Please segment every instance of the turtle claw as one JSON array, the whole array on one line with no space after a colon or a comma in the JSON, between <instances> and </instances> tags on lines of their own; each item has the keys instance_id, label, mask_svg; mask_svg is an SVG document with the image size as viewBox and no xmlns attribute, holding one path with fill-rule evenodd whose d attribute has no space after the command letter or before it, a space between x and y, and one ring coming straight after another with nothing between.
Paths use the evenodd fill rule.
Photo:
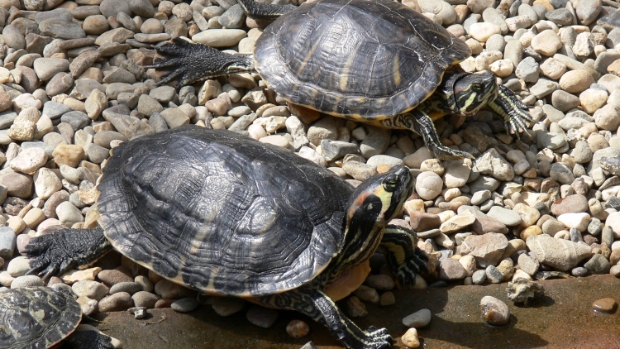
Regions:
<instances>
[{"instance_id":1,"label":"turtle claw","mask_svg":"<svg viewBox=\"0 0 620 349\"><path fill-rule=\"evenodd\" d=\"M364 348L373 349L383 349L392 348L393 340L386 328L380 328L378 329L371 325L364 333L368 336L364 339Z\"/></svg>"},{"instance_id":2,"label":"turtle claw","mask_svg":"<svg viewBox=\"0 0 620 349\"><path fill-rule=\"evenodd\" d=\"M30 259L29 264L31 268L27 273L29 275L37 275L46 281L52 276L61 274L71 269L74 265L70 262L61 258L57 258L59 253L59 249L54 233L33 238L25 248L24 252L29 259Z\"/></svg>"}]
</instances>

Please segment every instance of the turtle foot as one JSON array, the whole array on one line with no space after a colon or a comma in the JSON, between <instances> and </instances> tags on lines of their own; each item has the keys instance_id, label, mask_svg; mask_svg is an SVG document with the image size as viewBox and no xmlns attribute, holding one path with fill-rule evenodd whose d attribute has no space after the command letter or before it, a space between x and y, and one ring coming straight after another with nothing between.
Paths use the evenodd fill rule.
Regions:
<instances>
[{"instance_id":1,"label":"turtle foot","mask_svg":"<svg viewBox=\"0 0 620 349\"><path fill-rule=\"evenodd\" d=\"M388 332L386 328L380 328L378 329L372 326L365 331L364 331L367 337L362 340L363 344L359 349L381 349L392 348L393 340L391 336Z\"/></svg>"}]
</instances>

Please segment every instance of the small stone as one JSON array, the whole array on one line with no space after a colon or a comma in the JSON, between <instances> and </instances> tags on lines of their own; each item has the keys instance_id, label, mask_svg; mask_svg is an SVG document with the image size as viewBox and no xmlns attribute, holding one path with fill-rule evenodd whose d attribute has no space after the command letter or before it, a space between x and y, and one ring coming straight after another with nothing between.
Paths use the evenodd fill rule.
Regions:
<instances>
[{"instance_id":1,"label":"small stone","mask_svg":"<svg viewBox=\"0 0 620 349\"><path fill-rule=\"evenodd\" d=\"M395 286L394 281L390 276L381 274L375 275L369 275L364 282L364 284L377 290L384 291L388 291L394 289Z\"/></svg>"},{"instance_id":2,"label":"small stone","mask_svg":"<svg viewBox=\"0 0 620 349\"><path fill-rule=\"evenodd\" d=\"M245 301L241 299L237 298L216 298L212 306L214 311L219 315L224 317L232 315L242 310L245 306Z\"/></svg>"},{"instance_id":3,"label":"small stone","mask_svg":"<svg viewBox=\"0 0 620 349\"><path fill-rule=\"evenodd\" d=\"M183 298L176 300L171 304L171 308L176 311L178 312L185 313L190 312L194 310L198 307L198 303L195 298L191 298L189 297L187 298Z\"/></svg>"},{"instance_id":4,"label":"small stone","mask_svg":"<svg viewBox=\"0 0 620 349\"><path fill-rule=\"evenodd\" d=\"M278 317L278 311L274 309L270 309L254 305L250 308L246 314L246 317L250 323L262 328L269 328L273 326Z\"/></svg>"},{"instance_id":5,"label":"small stone","mask_svg":"<svg viewBox=\"0 0 620 349\"><path fill-rule=\"evenodd\" d=\"M155 303L159 300L158 296L150 292L144 291L139 291L132 295L132 298L136 307L143 307L149 309L155 307Z\"/></svg>"},{"instance_id":6,"label":"small stone","mask_svg":"<svg viewBox=\"0 0 620 349\"><path fill-rule=\"evenodd\" d=\"M482 314L483 319L490 325L499 326L506 325L510 320L510 312L508 307L505 303L498 299L494 297L490 296L486 296L481 299L480 307Z\"/></svg>"},{"instance_id":7,"label":"small stone","mask_svg":"<svg viewBox=\"0 0 620 349\"><path fill-rule=\"evenodd\" d=\"M291 337L295 338L299 338L304 337L308 335L310 329L308 325L304 322L300 320L293 320L288 323L286 327L286 331Z\"/></svg>"},{"instance_id":8,"label":"small stone","mask_svg":"<svg viewBox=\"0 0 620 349\"><path fill-rule=\"evenodd\" d=\"M360 301L356 296L351 296L347 298L346 302L346 306L347 314L351 317L362 317L368 315L368 311L366 309L365 304Z\"/></svg>"},{"instance_id":9,"label":"small stone","mask_svg":"<svg viewBox=\"0 0 620 349\"><path fill-rule=\"evenodd\" d=\"M98 306L100 312L123 311L129 308L134 306L133 301L131 297L132 296L125 292L121 292L105 297L99 301Z\"/></svg>"},{"instance_id":10,"label":"small stone","mask_svg":"<svg viewBox=\"0 0 620 349\"><path fill-rule=\"evenodd\" d=\"M430 323L431 319L431 311L428 309L422 309L405 317L402 321L403 325L410 327L420 328L426 326Z\"/></svg>"},{"instance_id":11,"label":"small stone","mask_svg":"<svg viewBox=\"0 0 620 349\"><path fill-rule=\"evenodd\" d=\"M395 304L396 301L393 293L389 291L386 291L388 292L384 292L380 297L380 302L378 303L382 306L386 306Z\"/></svg>"},{"instance_id":12,"label":"small stone","mask_svg":"<svg viewBox=\"0 0 620 349\"><path fill-rule=\"evenodd\" d=\"M592 308L596 311L598 311L606 313L613 313L617 310L618 305L615 299L611 298L603 298L597 300L592 304Z\"/></svg>"},{"instance_id":13,"label":"small stone","mask_svg":"<svg viewBox=\"0 0 620 349\"><path fill-rule=\"evenodd\" d=\"M411 348L417 348L420 346L420 342L418 336L417 329L415 328L409 328L405 334L401 337L401 340L406 347Z\"/></svg>"},{"instance_id":14,"label":"small stone","mask_svg":"<svg viewBox=\"0 0 620 349\"><path fill-rule=\"evenodd\" d=\"M11 289L15 289L23 287L38 286L43 286L45 285L43 281L39 276L35 275L24 275L16 277L12 282L11 285Z\"/></svg>"}]
</instances>

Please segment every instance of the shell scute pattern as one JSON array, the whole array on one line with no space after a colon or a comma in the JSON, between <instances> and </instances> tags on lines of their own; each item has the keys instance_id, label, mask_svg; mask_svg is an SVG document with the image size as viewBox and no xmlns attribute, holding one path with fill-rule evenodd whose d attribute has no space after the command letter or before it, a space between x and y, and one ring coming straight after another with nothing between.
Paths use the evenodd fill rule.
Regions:
<instances>
[{"instance_id":1,"label":"shell scute pattern","mask_svg":"<svg viewBox=\"0 0 620 349\"><path fill-rule=\"evenodd\" d=\"M346 204L352 188L326 169L322 169L290 152L258 143L239 135L208 130L195 132L190 127L173 130L175 137L141 140L115 149L115 155L105 169L99 188L102 194L98 202L101 224L112 245L133 260L151 268L157 273L172 280L209 293L245 296L255 296L280 292L297 287L311 280L324 269L343 244Z\"/></svg>"},{"instance_id":2,"label":"shell scute pattern","mask_svg":"<svg viewBox=\"0 0 620 349\"><path fill-rule=\"evenodd\" d=\"M294 103L335 115L356 119L384 119L413 109L432 94L439 84L446 69L469 56L470 51L466 44L448 34L442 27L423 18L417 13L396 2L327 0L308 4L282 16L269 26L257 42L255 56L258 71L267 82L285 98Z\"/></svg>"},{"instance_id":3,"label":"shell scute pattern","mask_svg":"<svg viewBox=\"0 0 620 349\"><path fill-rule=\"evenodd\" d=\"M59 342L73 332L81 320L81 310L78 303L68 296L50 289L41 287L27 287L0 293L0 348L14 349L29 348L48 348Z\"/></svg>"}]
</instances>

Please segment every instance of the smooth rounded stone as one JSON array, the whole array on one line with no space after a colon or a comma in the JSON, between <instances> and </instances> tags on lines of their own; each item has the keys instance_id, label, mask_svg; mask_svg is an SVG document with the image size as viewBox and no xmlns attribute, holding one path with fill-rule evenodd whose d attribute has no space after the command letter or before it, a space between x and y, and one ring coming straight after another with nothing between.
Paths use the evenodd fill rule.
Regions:
<instances>
[{"instance_id":1,"label":"smooth rounded stone","mask_svg":"<svg viewBox=\"0 0 620 349\"><path fill-rule=\"evenodd\" d=\"M445 258L440 262L439 269L439 275L440 279L445 280L461 280L468 276L467 272L463 266L458 260L451 258Z\"/></svg>"},{"instance_id":2,"label":"smooth rounded stone","mask_svg":"<svg viewBox=\"0 0 620 349\"><path fill-rule=\"evenodd\" d=\"M562 43L560 39L556 33L552 29L548 29L541 32L533 37L531 43L531 47L537 52L547 57L552 56L562 47Z\"/></svg>"},{"instance_id":3,"label":"smooth rounded stone","mask_svg":"<svg viewBox=\"0 0 620 349\"><path fill-rule=\"evenodd\" d=\"M557 90L552 93L552 105L559 110L565 112L577 107L581 104L578 97L565 91L561 90Z\"/></svg>"},{"instance_id":4,"label":"smooth rounded stone","mask_svg":"<svg viewBox=\"0 0 620 349\"><path fill-rule=\"evenodd\" d=\"M481 285L485 283L487 278L485 270L476 270L472 275L472 283L475 285Z\"/></svg>"},{"instance_id":5,"label":"smooth rounded stone","mask_svg":"<svg viewBox=\"0 0 620 349\"><path fill-rule=\"evenodd\" d=\"M391 156L387 155L376 155L369 157L366 163L366 164L371 166L376 167L380 165L386 165L390 168L396 166L400 166L404 165L404 164L403 160L396 157Z\"/></svg>"},{"instance_id":6,"label":"smooth rounded stone","mask_svg":"<svg viewBox=\"0 0 620 349\"><path fill-rule=\"evenodd\" d=\"M62 184L61 181L55 173L51 169L45 168L40 168L37 172L34 177L34 183L35 191L38 197L42 199L46 199L50 198L53 194L62 188ZM57 217L55 211L54 207L54 217ZM50 215L46 213L47 217Z\"/></svg>"},{"instance_id":7,"label":"smooth rounded stone","mask_svg":"<svg viewBox=\"0 0 620 349\"><path fill-rule=\"evenodd\" d=\"M390 134L388 130L376 127L370 126L367 127L368 133L364 138L360 145L360 151L363 156L367 159L375 155L383 153L387 148L389 144L390 138Z\"/></svg>"},{"instance_id":8,"label":"smooth rounded stone","mask_svg":"<svg viewBox=\"0 0 620 349\"><path fill-rule=\"evenodd\" d=\"M427 326L430 323L432 315L430 309L422 309L418 311L409 315L402 319L402 322L404 326L419 328Z\"/></svg>"},{"instance_id":9,"label":"smooth rounded stone","mask_svg":"<svg viewBox=\"0 0 620 349\"><path fill-rule=\"evenodd\" d=\"M246 317L250 323L262 328L271 328L277 319L279 312L276 310L254 305L250 308L246 314Z\"/></svg>"},{"instance_id":10,"label":"smooth rounded stone","mask_svg":"<svg viewBox=\"0 0 620 349\"><path fill-rule=\"evenodd\" d=\"M99 282L91 280L86 280L82 281L77 281L71 286L74 293L80 297L84 296L92 299L99 300L106 296L108 292L108 288L104 285Z\"/></svg>"},{"instance_id":11,"label":"smooth rounded stone","mask_svg":"<svg viewBox=\"0 0 620 349\"><path fill-rule=\"evenodd\" d=\"M538 81L539 77L539 66L535 59L531 57L526 57L518 63L516 68L515 73L518 78L522 79L526 82L534 83Z\"/></svg>"},{"instance_id":12,"label":"smooth rounded stone","mask_svg":"<svg viewBox=\"0 0 620 349\"><path fill-rule=\"evenodd\" d=\"M142 290L142 286L134 282L121 282L113 285L111 287L109 291L110 294L113 294L121 292L125 292L131 295Z\"/></svg>"},{"instance_id":13,"label":"smooth rounded stone","mask_svg":"<svg viewBox=\"0 0 620 349\"><path fill-rule=\"evenodd\" d=\"M156 295L150 292L144 291L138 291L131 296L135 306L138 307L143 307L149 309L155 308L155 304L160 298Z\"/></svg>"},{"instance_id":14,"label":"smooth rounded stone","mask_svg":"<svg viewBox=\"0 0 620 349\"><path fill-rule=\"evenodd\" d=\"M571 275L575 276L576 277L584 277L590 275L590 273L588 269L584 267L576 267L571 270Z\"/></svg>"},{"instance_id":15,"label":"smooth rounded stone","mask_svg":"<svg viewBox=\"0 0 620 349\"><path fill-rule=\"evenodd\" d=\"M68 22L63 19L57 18L51 18L43 21L39 23L39 29L42 35L47 35L59 39L66 39L66 40L82 38L86 37L86 34L82 28L78 23L72 22Z\"/></svg>"},{"instance_id":16,"label":"smooth rounded stone","mask_svg":"<svg viewBox=\"0 0 620 349\"><path fill-rule=\"evenodd\" d=\"M9 275L15 278L24 275L30 270L30 266L27 257L23 256L18 256L9 261L7 267L7 271Z\"/></svg>"},{"instance_id":17,"label":"smooth rounded stone","mask_svg":"<svg viewBox=\"0 0 620 349\"><path fill-rule=\"evenodd\" d=\"M86 113L79 111L72 111L66 113L61 116L61 122L67 123L75 131L79 130L83 128L88 125L91 120Z\"/></svg>"},{"instance_id":18,"label":"smooth rounded stone","mask_svg":"<svg viewBox=\"0 0 620 349\"><path fill-rule=\"evenodd\" d=\"M0 285L6 287L10 287L10 286L14 279L14 277L10 275L8 271L0 271Z\"/></svg>"},{"instance_id":19,"label":"smooth rounded stone","mask_svg":"<svg viewBox=\"0 0 620 349\"><path fill-rule=\"evenodd\" d=\"M508 246L508 240L503 234L497 233L489 233L482 235L471 235L466 237L461 247L470 251L469 254L475 257L477 263L480 267L485 268L489 265L497 265L501 259L505 250Z\"/></svg>"},{"instance_id":20,"label":"smooth rounded stone","mask_svg":"<svg viewBox=\"0 0 620 349\"><path fill-rule=\"evenodd\" d=\"M487 278L491 283L496 284L500 283L503 279L503 275L502 274L498 269L498 268L492 265L488 265L485 270L485 271Z\"/></svg>"},{"instance_id":21,"label":"smooth rounded stone","mask_svg":"<svg viewBox=\"0 0 620 349\"><path fill-rule=\"evenodd\" d=\"M605 130L616 131L620 123L620 110L614 106L608 104L598 110L594 113L594 118L596 125L599 129Z\"/></svg>"},{"instance_id":22,"label":"smooth rounded stone","mask_svg":"<svg viewBox=\"0 0 620 349\"><path fill-rule=\"evenodd\" d=\"M288 323L286 327L286 331L288 335L294 338L299 338L307 336L310 330L309 325L304 322L300 320L293 320Z\"/></svg>"},{"instance_id":23,"label":"smooth rounded stone","mask_svg":"<svg viewBox=\"0 0 620 349\"><path fill-rule=\"evenodd\" d=\"M357 180L363 181L369 178L377 173L376 168L357 161L346 161L342 167L345 173Z\"/></svg>"},{"instance_id":24,"label":"smooth rounded stone","mask_svg":"<svg viewBox=\"0 0 620 349\"><path fill-rule=\"evenodd\" d=\"M345 306L346 311L349 316L354 318L357 317L363 317L369 314L364 303L359 300L356 296L351 296L346 299Z\"/></svg>"},{"instance_id":25,"label":"smooth rounded stone","mask_svg":"<svg viewBox=\"0 0 620 349\"><path fill-rule=\"evenodd\" d=\"M218 21L223 27L230 28L241 28L244 23L245 16L245 12L242 7L238 4L236 4L227 9L218 19Z\"/></svg>"},{"instance_id":26,"label":"smooth rounded stone","mask_svg":"<svg viewBox=\"0 0 620 349\"><path fill-rule=\"evenodd\" d=\"M369 275L364 282L364 284L370 287L380 291L388 291L394 289L395 286L394 281L390 276L382 274L375 275Z\"/></svg>"},{"instance_id":27,"label":"smooth rounded stone","mask_svg":"<svg viewBox=\"0 0 620 349\"><path fill-rule=\"evenodd\" d=\"M20 198L28 198L32 195L33 189L33 177L16 172L8 172L0 175L0 186L2 186L6 189L8 196L12 196Z\"/></svg>"},{"instance_id":28,"label":"smooth rounded stone","mask_svg":"<svg viewBox=\"0 0 620 349\"><path fill-rule=\"evenodd\" d=\"M130 1L122 0L102 0L99 4L100 10L102 15L106 17L115 16L119 13L122 12L127 14L131 14Z\"/></svg>"},{"instance_id":29,"label":"smooth rounded stone","mask_svg":"<svg viewBox=\"0 0 620 349\"><path fill-rule=\"evenodd\" d=\"M99 301L98 306L98 310L102 313L106 312L119 311L123 311L129 308L134 306L133 300L131 297L131 295L125 292L122 292L114 294L105 297Z\"/></svg>"},{"instance_id":30,"label":"smooth rounded stone","mask_svg":"<svg viewBox=\"0 0 620 349\"><path fill-rule=\"evenodd\" d=\"M84 148L78 145L64 144L60 144L53 150L52 156L58 165L67 165L74 168L78 167L79 163L84 157L85 153Z\"/></svg>"},{"instance_id":31,"label":"smooth rounded stone","mask_svg":"<svg viewBox=\"0 0 620 349\"><path fill-rule=\"evenodd\" d=\"M587 89L579 95L580 102L583 108L587 113L592 114L605 105L607 101L608 95L606 91L595 89Z\"/></svg>"},{"instance_id":32,"label":"smooth rounded stone","mask_svg":"<svg viewBox=\"0 0 620 349\"><path fill-rule=\"evenodd\" d=\"M76 299L76 300L80 305L83 315L90 316L95 313L98 309L98 301L94 299L89 298L85 296L81 296Z\"/></svg>"},{"instance_id":33,"label":"smooth rounded stone","mask_svg":"<svg viewBox=\"0 0 620 349\"><path fill-rule=\"evenodd\" d=\"M578 213L566 213L561 215L556 218L563 224L568 228L574 228L581 232L585 232L588 226L591 219L590 214L583 212Z\"/></svg>"},{"instance_id":34,"label":"smooth rounded stone","mask_svg":"<svg viewBox=\"0 0 620 349\"><path fill-rule=\"evenodd\" d=\"M497 206L493 206L487 213L488 216L495 219L505 225L509 227L516 226L522 223L522 219L520 215L516 212L512 210Z\"/></svg>"},{"instance_id":35,"label":"smooth rounded stone","mask_svg":"<svg viewBox=\"0 0 620 349\"><path fill-rule=\"evenodd\" d=\"M32 174L41 167L44 166L48 159L48 157L44 149L40 148L27 148L29 149L24 149L11 161L10 165L13 170L27 174Z\"/></svg>"},{"instance_id":36,"label":"smooth rounded stone","mask_svg":"<svg viewBox=\"0 0 620 349\"><path fill-rule=\"evenodd\" d=\"M10 24L3 27L2 34L3 38L8 46L15 49L22 49L26 48L26 41L24 37L18 28Z\"/></svg>"},{"instance_id":37,"label":"smooth rounded stone","mask_svg":"<svg viewBox=\"0 0 620 349\"><path fill-rule=\"evenodd\" d=\"M0 258L7 260L11 260L16 244L16 235L12 228L6 227L0 227Z\"/></svg>"},{"instance_id":38,"label":"smooth rounded stone","mask_svg":"<svg viewBox=\"0 0 620 349\"><path fill-rule=\"evenodd\" d=\"M475 39L480 42L485 42L492 36L497 34L501 34L501 28L497 24L486 22L477 22L479 23L474 23L469 27L468 33Z\"/></svg>"},{"instance_id":39,"label":"smooth rounded stone","mask_svg":"<svg viewBox=\"0 0 620 349\"><path fill-rule=\"evenodd\" d=\"M422 199L427 200L432 200L441 194L443 183L442 179L439 175L435 173L430 171L426 171L419 174L416 180L415 186L416 192Z\"/></svg>"},{"instance_id":40,"label":"smooth rounded stone","mask_svg":"<svg viewBox=\"0 0 620 349\"><path fill-rule=\"evenodd\" d=\"M110 270L102 270L97 276L97 278L108 286L112 286L118 283L125 282L133 282L133 279L129 276L121 271L116 269L112 269Z\"/></svg>"},{"instance_id":41,"label":"smooth rounded stone","mask_svg":"<svg viewBox=\"0 0 620 349\"><path fill-rule=\"evenodd\" d=\"M57 74L61 72L65 72L69 70L69 62L67 59L57 58L46 58L42 57L35 60L33 64L33 67L40 81L48 81Z\"/></svg>"},{"instance_id":42,"label":"smooth rounded stone","mask_svg":"<svg viewBox=\"0 0 620 349\"><path fill-rule=\"evenodd\" d=\"M196 299L188 297L189 298L183 298L176 300L171 304L171 308L176 311L178 312L185 313L190 312L196 309L199 305Z\"/></svg>"},{"instance_id":43,"label":"smooth rounded stone","mask_svg":"<svg viewBox=\"0 0 620 349\"><path fill-rule=\"evenodd\" d=\"M490 325L498 326L502 326L507 324L510 320L510 311L507 305L502 301L494 297L490 296L486 296L482 298L480 303L480 307L482 314L483 319Z\"/></svg>"},{"instance_id":44,"label":"smooth rounded stone","mask_svg":"<svg viewBox=\"0 0 620 349\"><path fill-rule=\"evenodd\" d=\"M361 300L366 302L377 303L379 302L380 298L378 292L373 288L363 285L361 285L352 293Z\"/></svg>"},{"instance_id":45,"label":"smooth rounded stone","mask_svg":"<svg viewBox=\"0 0 620 349\"><path fill-rule=\"evenodd\" d=\"M467 159L459 159L455 160L443 161L444 168L443 181L447 189L448 188L457 188L461 187L466 184L471 172L472 165L471 160Z\"/></svg>"},{"instance_id":46,"label":"smooth rounded stone","mask_svg":"<svg viewBox=\"0 0 620 349\"><path fill-rule=\"evenodd\" d=\"M84 218L80 210L70 202L66 201L58 205L56 209L56 213L58 220L62 223L70 223L83 222Z\"/></svg>"},{"instance_id":47,"label":"smooth rounded stone","mask_svg":"<svg viewBox=\"0 0 620 349\"><path fill-rule=\"evenodd\" d=\"M213 47L220 48L233 46L239 43L241 39L247 36L247 31L240 29L208 29L210 30L203 31L196 34L191 37L192 41L204 44Z\"/></svg>"},{"instance_id":48,"label":"smooth rounded stone","mask_svg":"<svg viewBox=\"0 0 620 349\"><path fill-rule=\"evenodd\" d=\"M602 7L602 0L581 0L576 4L575 10L577 17L582 25L589 25L595 21L601 11Z\"/></svg>"},{"instance_id":49,"label":"smooth rounded stone","mask_svg":"<svg viewBox=\"0 0 620 349\"><path fill-rule=\"evenodd\" d=\"M135 282L140 285L143 291L151 292L154 288L154 285L152 281L147 277L143 275L137 275L135 278L134 282Z\"/></svg>"},{"instance_id":50,"label":"smooth rounded stone","mask_svg":"<svg viewBox=\"0 0 620 349\"><path fill-rule=\"evenodd\" d=\"M439 228L441 232L447 234L456 232L461 230L473 224L476 218L475 215L468 212L465 214L459 214L449 219L441 224Z\"/></svg>"},{"instance_id":51,"label":"smooth rounded stone","mask_svg":"<svg viewBox=\"0 0 620 349\"><path fill-rule=\"evenodd\" d=\"M537 260L541 263L552 267L562 271L567 271L575 267L578 263L592 255L592 250L590 246L582 243L577 243L561 239L557 239L548 235L542 235L532 236L527 239L526 243L528 247L534 254Z\"/></svg>"},{"instance_id":52,"label":"smooth rounded stone","mask_svg":"<svg viewBox=\"0 0 620 349\"><path fill-rule=\"evenodd\" d=\"M540 263L539 262L528 255L524 253L519 255L518 261L518 265L520 269L528 274L528 275L533 276L537 273L540 267Z\"/></svg>"},{"instance_id":53,"label":"smooth rounded stone","mask_svg":"<svg viewBox=\"0 0 620 349\"><path fill-rule=\"evenodd\" d=\"M401 338L402 343L408 348L417 348L420 346L420 342L418 337L418 333L416 328L409 328Z\"/></svg>"},{"instance_id":54,"label":"smooth rounded stone","mask_svg":"<svg viewBox=\"0 0 620 349\"><path fill-rule=\"evenodd\" d=\"M612 266L610 269L610 274L615 276L616 277L620 277L620 265L617 264L617 265ZM2 273L0 273L0 284L2 284L1 277L2 277Z\"/></svg>"},{"instance_id":55,"label":"smooth rounded stone","mask_svg":"<svg viewBox=\"0 0 620 349\"><path fill-rule=\"evenodd\" d=\"M214 311L221 316L229 316L234 314L242 310L245 306L245 301L241 299L237 298L221 298L217 297L212 306Z\"/></svg>"},{"instance_id":56,"label":"smooth rounded stone","mask_svg":"<svg viewBox=\"0 0 620 349\"><path fill-rule=\"evenodd\" d=\"M35 275L24 275L16 277L12 282L11 285L11 289L15 289L23 287L40 286L44 286L45 284L44 282L39 276Z\"/></svg>"},{"instance_id":57,"label":"smooth rounded stone","mask_svg":"<svg viewBox=\"0 0 620 349\"><path fill-rule=\"evenodd\" d=\"M321 144L321 152L327 161L331 161L336 160L342 157L347 154L356 153L359 147L356 144L347 142L339 141L328 139L323 139L320 144Z\"/></svg>"},{"instance_id":58,"label":"smooth rounded stone","mask_svg":"<svg viewBox=\"0 0 620 349\"><path fill-rule=\"evenodd\" d=\"M595 274L605 274L609 273L611 266L610 262L603 256L599 254L595 254L589 261L584 264L584 266L590 273Z\"/></svg>"},{"instance_id":59,"label":"smooth rounded stone","mask_svg":"<svg viewBox=\"0 0 620 349\"><path fill-rule=\"evenodd\" d=\"M561 215L565 213L588 212L588 199L583 195L577 194L567 196L563 199L559 199L554 202L551 206L551 213L557 216Z\"/></svg>"},{"instance_id":60,"label":"smooth rounded stone","mask_svg":"<svg viewBox=\"0 0 620 349\"><path fill-rule=\"evenodd\" d=\"M154 287L155 293L165 299L176 299L188 297L192 296L195 292L191 290L166 279L162 279L156 283Z\"/></svg>"},{"instance_id":61,"label":"smooth rounded stone","mask_svg":"<svg viewBox=\"0 0 620 349\"><path fill-rule=\"evenodd\" d=\"M583 69L577 69L575 70L571 70L567 72L560 78L559 83L560 88L566 92L575 94L580 93L587 89L591 85L595 82L593 77L587 70Z\"/></svg>"},{"instance_id":62,"label":"smooth rounded stone","mask_svg":"<svg viewBox=\"0 0 620 349\"><path fill-rule=\"evenodd\" d=\"M565 8L559 8L545 13L545 18L560 26L568 26L572 24L573 18L571 11Z\"/></svg>"},{"instance_id":63,"label":"smooth rounded stone","mask_svg":"<svg viewBox=\"0 0 620 349\"><path fill-rule=\"evenodd\" d=\"M26 227L26 224L22 218L18 216L14 216L9 218L6 222L7 223L9 228L11 228L14 232L18 234L22 232Z\"/></svg>"},{"instance_id":64,"label":"smooth rounded stone","mask_svg":"<svg viewBox=\"0 0 620 349\"><path fill-rule=\"evenodd\" d=\"M386 306L395 304L396 302L394 294L390 291L386 291L388 292L384 292L380 297L380 299L379 304L382 306Z\"/></svg>"},{"instance_id":65,"label":"smooth rounded stone","mask_svg":"<svg viewBox=\"0 0 620 349\"><path fill-rule=\"evenodd\" d=\"M83 28L84 32L88 35L97 35L102 34L110 29L109 24L105 16L97 14L86 17L83 22Z\"/></svg>"},{"instance_id":66,"label":"smooth rounded stone","mask_svg":"<svg viewBox=\"0 0 620 349\"><path fill-rule=\"evenodd\" d=\"M617 310L618 304L614 298L603 298L597 300L592 303L592 306L593 310L606 313L613 313Z\"/></svg>"}]
</instances>

